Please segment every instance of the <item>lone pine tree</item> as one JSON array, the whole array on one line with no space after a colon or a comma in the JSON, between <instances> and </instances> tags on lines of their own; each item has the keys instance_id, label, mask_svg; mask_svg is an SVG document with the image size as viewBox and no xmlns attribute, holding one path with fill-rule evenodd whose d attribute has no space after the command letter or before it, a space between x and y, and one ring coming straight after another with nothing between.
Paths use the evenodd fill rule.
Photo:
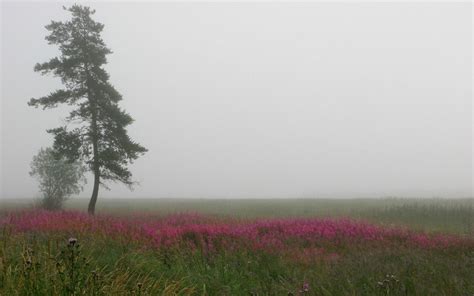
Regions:
<instances>
[{"instance_id":1,"label":"lone pine tree","mask_svg":"<svg viewBox=\"0 0 474 296\"><path fill-rule=\"evenodd\" d=\"M94 214L100 185L105 186L104 181L118 181L132 187L131 173L128 168L129 164L147 151L143 146L131 140L127 133L126 128L133 120L130 115L119 107L118 103L122 98L121 94L109 83L109 74L102 68L107 62L106 56L112 52L105 44L100 35L104 26L90 18L96 12L88 7L75 5L69 8L63 8L72 14L70 21L60 22L53 21L45 27L50 32L46 39L49 44L58 45L61 54L47 62L35 65L34 70L44 75L50 73L61 79L65 89L57 90L44 97L31 99L28 104L36 107L41 106L45 109L56 107L60 104L66 104L78 107L71 111L66 120L67 125L46 131L54 135L54 148L60 155L72 161L82 160L94 176L93 190L88 209L89 214Z\"/></svg>"}]
</instances>

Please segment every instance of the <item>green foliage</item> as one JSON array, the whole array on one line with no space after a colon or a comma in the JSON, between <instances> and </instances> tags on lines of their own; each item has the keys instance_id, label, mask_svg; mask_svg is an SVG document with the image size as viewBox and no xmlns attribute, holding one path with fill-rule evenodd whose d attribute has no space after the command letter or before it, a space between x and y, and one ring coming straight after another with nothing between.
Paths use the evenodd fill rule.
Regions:
<instances>
[{"instance_id":1,"label":"green foliage","mask_svg":"<svg viewBox=\"0 0 474 296\"><path fill-rule=\"evenodd\" d=\"M78 162L71 162L63 157L56 155L55 151L49 148L39 150L37 155L32 158L30 175L37 178L42 196L41 204L45 209L56 210L61 208L64 202L70 195L80 193L83 188L82 186L86 181L84 177L85 167Z\"/></svg>"},{"instance_id":2,"label":"green foliage","mask_svg":"<svg viewBox=\"0 0 474 296\"><path fill-rule=\"evenodd\" d=\"M72 244L70 240L58 237L37 237L13 235L4 229L0 236L2 244L0 251L0 295L50 296L97 295L191 295L192 289L184 287L177 281L166 281L159 277L155 278L148 276L145 271L125 268L117 268L121 258L113 257L106 257L111 260L104 264L98 264L104 262L97 258L93 257L91 252L82 249L78 241ZM96 248L100 245L89 245L94 252L101 251Z\"/></svg>"},{"instance_id":3,"label":"green foliage","mask_svg":"<svg viewBox=\"0 0 474 296\"><path fill-rule=\"evenodd\" d=\"M222 251L206 256L199 252L190 253L183 250L156 250L143 248L139 245L125 244L103 237L85 236L79 237L76 243L72 244L63 236L32 234L12 234L4 230L0 235L0 295L233 295L383 295L471 295L474 291L474 280L471 275L474 264L474 253L455 249L445 250L416 250L403 247L383 250L374 248L346 250L341 258L333 262L318 261L308 264L297 263L282 257L261 252L228 252Z\"/></svg>"},{"instance_id":4,"label":"green foliage","mask_svg":"<svg viewBox=\"0 0 474 296\"><path fill-rule=\"evenodd\" d=\"M198 251L193 253L178 249L154 249L129 241L120 241L106 237L91 235L86 232L78 237L81 247L81 257L86 257L87 266L78 258L78 272L89 278L96 270L98 280L95 288L86 283L78 286L84 295L139 295L138 286L142 295L319 295L328 296L351 295L440 295L461 296L474 294L474 251L457 248L428 250L400 246L392 248L348 248L342 249L337 246L323 246L341 255L337 260L300 262L281 256L259 252L221 250L211 254ZM382 199L378 200L203 200L137 200L131 208L130 200L121 203L116 200L103 205L101 210L120 214L127 209L157 211L164 213L194 210L204 213L224 213L242 217L301 216L349 216L367 219L384 224L395 224L433 231L448 231L465 235L473 234L464 230L472 224L464 224L473 219L472 199L426 199L422 200ZM55 265L61 250L65 250L67 259L67 237L38 233L11 234L5 229L0 235L0 295L68 295L57 292L65 289L58 277ZM34 258L32 262L42 262L38 272L29 274L30 284L22 272L23 264L22 254L27 246L33 250ZM37 294L21 293L26 285L37 285ZM69 207L82 206L80 200L71 199ZM309 288L308 292L303 292L305 283Z\"/></svg>"}]
</instances>

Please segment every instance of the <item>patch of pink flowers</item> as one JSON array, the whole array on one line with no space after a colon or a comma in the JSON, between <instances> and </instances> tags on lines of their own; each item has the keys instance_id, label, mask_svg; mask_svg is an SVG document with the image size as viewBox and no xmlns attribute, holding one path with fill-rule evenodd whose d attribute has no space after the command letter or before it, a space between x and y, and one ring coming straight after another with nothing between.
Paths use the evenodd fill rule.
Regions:
<instances>
[{"instance_id":1,"label":"patch of pink flowers","mask_svg":"<svg viewBox=\"0 0 474 296\"><path fill-rule=\"evenodd\" d=\"M444 249L455 247L474 248L474 240L459 236L443 234L432 234L412 231L403 228L385 227L348 219L302 219L296 218L243 220L193 214L175 214L161 217L141 215L126 216L100 215L93 217L81 212L70 211L52 212L34 210L30 211L11 212L0 217L0 227L7 226L15 232L51 232L77 236L93 234L130 243L138 243L155 248L174 247L204 250L208 252L218 249L229 251L236 250L258 250L284 253L290 250L300 250L296 252L290 252L296 259L313 258L323 254L330 259L337 259L338 255L326 249L341 249L367 245L392 246L427 249Z\"/></svg>"}]
</instances>

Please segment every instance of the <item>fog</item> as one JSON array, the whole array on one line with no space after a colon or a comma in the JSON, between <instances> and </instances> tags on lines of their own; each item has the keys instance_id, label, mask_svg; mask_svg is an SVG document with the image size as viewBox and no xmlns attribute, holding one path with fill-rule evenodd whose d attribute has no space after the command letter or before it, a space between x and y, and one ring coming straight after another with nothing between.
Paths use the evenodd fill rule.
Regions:
<instances>
[{"instance_id":1,"label":"fog","mask_svg":"<svg viewBox=\"0 0 474 296\"><path fill-rule=\"evenodd\" d=\"M472 16L471 3L213 3L171 2L111 3L91 3L96 10L95 19L105 24L103 39L112 50L107 67L113 84L124 97L121 105L136 119L129 129L131 137L150 150L130 167L135 179L141 184L132 191L119 184L110 184L111 191L101 190L99 197L279 198L346 197L472 197ZM62 86L59 79L33 72L34 63L47 61L59 53L43 39L48 31L43 27L52 20L65 20L70 17L59 2L2 2L1 39L1 198L35 197L39 195L36 181L28 175L30 161L40 148L52 145L53 138L45 131L63 124L69 109L65 107L45 111L27 106L29 98L43 96ZM90 197L92 181L89 177L89 183L80 196Z\"/></svg>"}]
</instances>

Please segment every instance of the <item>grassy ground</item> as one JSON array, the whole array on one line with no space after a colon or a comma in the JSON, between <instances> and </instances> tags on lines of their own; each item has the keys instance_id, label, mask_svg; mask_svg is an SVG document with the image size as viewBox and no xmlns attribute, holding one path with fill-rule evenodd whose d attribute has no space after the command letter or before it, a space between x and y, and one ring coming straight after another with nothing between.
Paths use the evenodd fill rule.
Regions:
<instances>
[{"instance_id":1,"label":"grassy ground","mask_svg":"<svg viewBox=\"0 0 474 296\"><path fill-rule=\"evenodd\" d=\"M387 295L428 295L465 296L474 294L474 282L472 275L474 264L474 255L472 251L454 249L429 251L403 248L379 248L375 247L355 248L342 252L338 260L295 262L278 255L243 250L231 253L223 251L210 255L200 252L194 254L181 250L157 251L94 237L80 237L80 248L76 250L75 268L70 267L71 249L64 238L55 236L45 237L12 236L5 245L1 255L5 258L3 274L0 279L0 295L230 295ZM33 253L30 266L26 263L28 251ZM72 269L75 273L74 278L70 274Z\"/></svg>"},{"instance_id":2,"label":"grassy ground","mask_svg":"<svg viewBox=\"0 0 474 296\"><path fill-rule=\"evenodd\" d=\"M394 224L427 231L444 232L463 234L474 234L474 199L412 199L386 198L384 199L267 199L240 200L232 199L228 200L196 199L103 199L98 201L97 208L98 213L107 213L124 214L132 212L142 212L166 214L180 212L195 212L206 214L247 218L278 217L348 217L367 220L373 222L388 225ZM0 208L9 209L29 207L33 204L32 200L6 200L0 200ZM66 209L83 210L87 208L88 199L70 199L66 205Z\"/></svg>"},{"instance_id":3,"label":"grassy ground","mask_svg":"<svg viewBox=\"0 0 474 296\"><path fill-rule=\"evenodd\" d=\"M65 214L61 220L47 216L31 220L26 228L22 220L0 227L0 295L449 295L474 296L474 231L474 208L472 199L444 200L440 199L416 200L397 199L317 200L119 200L101 200L98 205L99 219L84 218L75 212ZM427 247L412 243L404 231L392 236L383 231L382 239L367 239L342 235L328 236L311 232L311 226L303 238L292 236L275 220L268 225L261 218L280 219L289 217L299 218L304 217L349 217L368 221L383 228L404 226L414 230L413 235L427 231ZM198 212L208 217L202 222L173 220L170 231L186 228L174 245L157 245L147 236L140 232L140 223L129 220L131 212L141 213L146 212L155 219L177 212ZM256 228L256 237L248 239L225 233L213 234L218 224L233 229L235 223L255 223L264 223ZM443 246L443 240L430 240L431 236L450 232L449 241L460 239L463 243ZM26 208L30 202L20 204L4 200L1 206L4 212L19 208ZM71 200L66 207L71 210L86 209L87 200ZM73 235L79 242L71 246L67 239ZM255 248L254 244L266 241L267 248ZM161 238L165 230L160 230L154 234ZM118 220L101 219L110 215Z\"/></svg>"}]
</instances>

